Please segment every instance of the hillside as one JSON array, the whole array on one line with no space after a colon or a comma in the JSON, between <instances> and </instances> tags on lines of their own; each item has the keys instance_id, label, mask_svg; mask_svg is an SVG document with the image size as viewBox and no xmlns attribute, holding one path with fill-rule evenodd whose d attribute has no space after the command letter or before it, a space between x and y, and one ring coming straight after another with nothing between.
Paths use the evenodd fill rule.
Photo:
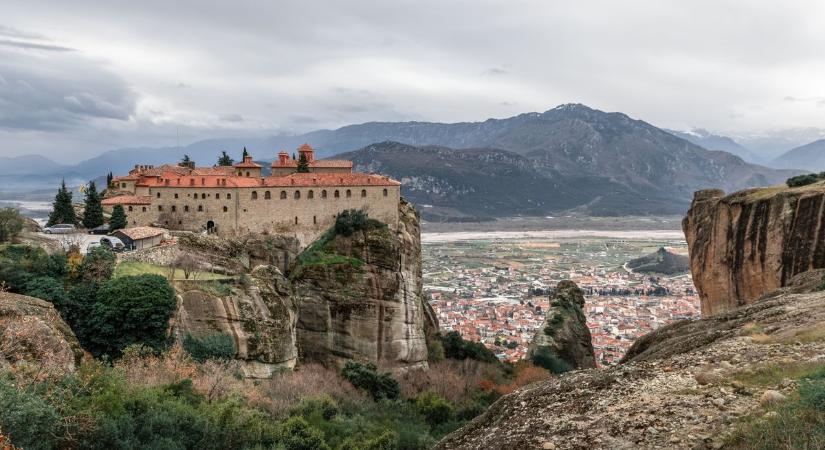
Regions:
<instances>
[{"instance_id":1,"label":"hillside","mask_svg":"<svg viewBox=\"0 0 825 450\"><path fill-rule=\"evenodd\" d=\"M776 158L773 162L773 166L787 168L803 168L812 172L821 171L825 170L825 139L821 139L799 147L792 149Z\"/></svg>"},{"instance_id":2,"label":"hillside","mask_svg":"<svg viewBox=\"0 0 825 450\"><path fill-rule=\"evenodd\" d=\"M700 129L696 129L689 131L685 131L665 130L676 136L709 150L724 151L739 157L748 162L760 164L763 163L763 159L747 148L743 146L730 137L714 134L706 130Z\"/></svg>"}]
</instances>

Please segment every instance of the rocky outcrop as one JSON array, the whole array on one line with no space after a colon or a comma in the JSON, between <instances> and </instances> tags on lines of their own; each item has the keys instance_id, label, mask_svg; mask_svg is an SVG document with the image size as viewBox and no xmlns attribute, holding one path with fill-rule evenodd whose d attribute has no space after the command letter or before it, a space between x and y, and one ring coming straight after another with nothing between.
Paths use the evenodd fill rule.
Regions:
<instances>
[{"instance_id":1,"label":"rocky outcrop","mask_svg":"<svg viewBox=\"0 0 825 450\"><path fill-rule=\"evenodd\" d=\"M697 191L683 226L690 251L690 262L695 284L700 296L703 316L722 313L752 302L765 294L785 285L796 275L817 268L825 268L825 226L822 219L825 214L825 185L818 183L798 188L775 187L742 191L726 196L719 190Z\"/></svg>"},{"instance_id":2,"label":"rocky outcrop","mask_svg":"<svg viewBox=\"0 0 825 450\"><path fill-rule=\"evenodd\" d=\"M798 277L788 287L751 304L701 320L678 322L661 328L637 341L621 364L602 370L595 369L570 372L526 387L497 401L488 411L438 444L437 449L703 449L722 448L739 424L770 417L770 402L792 397L796 382L788 377L807 368L825 366L825 292L800 293L809 282Z\"/></svg>"},{"instance_id":3,"label":"rocky outcrop","mask_svg":"<svg viewBox=\"0 0 825 450\"><path fill-rule=\"evenodd\" d=\"M31 297L8 293L0 292L0 371L12 368L16 372L35 378L64 375L75 370L83 358L84 352L71 329L61 318L51 303Z\"/></svg>"},{"instance_id":4,"label":"rocky outcrop","mask_svg":"<svg viewBox=\"0 0 825 450\"><path fill-rule=\"evenodd\" d=\"M550 305L543 324L536 334L528 352L531 356L545 349L554 357L564 362L570 369L596 368L595 355L590 332L586 324L586 318L583 311L584 303L584 296L582 291L574 282L567 280L559 282L550 299Z\"/></svg>"},{"instance_id":5,"label":"rocky outcrop","mask_svg":"<svg viewBox=\"0 0 825 450\"><path fill-rule=\"evenodd\" d=\"M236 358L242 361L245 375L252 378L267 378L277 369L294 367L297 361L296 330L297 312L290 283L275 266L263 265L253 270L246 286L225 286L192 282L179 282L176 290L180 291L178 312L175 321L175 331L181 338L187 333L200 337L216 333L223 333L232 336L237 352Z\"/></svg>"},{"instance_id":6,"label":"rocky outcrop","mask_svg":"<svg viewBox=\"0 0 825 450\"><path fill-rule=\"evenodd\" d=\"M399 223L396 232L384 226L368 226L348 236L331 231L314 244L300 256L290 277L293 281L298 309L298 337L300 358L306 361L316 361L330 365L341 365L348 359L369 361L388 369L403 369L426 366L427 354L425 335L425 321L430 327L437 326L429 316L422 295L419 214L404 200L399 207Z\"/></svg>"},{"instance_id":7,"label":"rocky outcrop","mask_svg":"<svg viewBox=\"0 0 825 450\"><path fill-rule=\"evenodd\" d=\"M252 269L259 265L271 265L276 267L283 273L287 273L290 267L294 262L301 249L300 242L294 237L278 235L249 234L235 237L221 237L214 235L205 235L188 232L177 232L178 246L178 251L195 257L204 268L229 273L243 273Z\"/></svg>"},{"instance_id":8,"label":"rocky outcrop","mask_svg":"<svg viewBox=\"0 0 825 450\"><path fill-rule=\"evenodd\" d=\"M628 261L625 267L637 273L650 273L670 275L689 272L689 258L685 256L674 253L665 248L660 248L654 253L650 254Z\"/></svg>"}]
</instances>

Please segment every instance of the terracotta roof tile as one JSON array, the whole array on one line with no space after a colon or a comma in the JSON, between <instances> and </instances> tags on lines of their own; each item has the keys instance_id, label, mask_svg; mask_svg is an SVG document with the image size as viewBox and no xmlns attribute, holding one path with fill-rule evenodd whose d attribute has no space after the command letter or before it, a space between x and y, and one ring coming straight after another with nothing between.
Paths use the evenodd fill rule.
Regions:
<instances>
[{"instance_id":1,"label":"terracotta roof tile","mask_svg":"<svg viewBox=\"0 0 825 450\"><path fill-rule=\"evenodd\" d=\"M167 230L153 227L147 227L139 227L127 228L115 231L113 234L122 234L128 237L133 240L138 240L165 234Z\"/></svg>"},{"instance_id":2,"label":"terracotta roof tile","mask_svg":"<svg viewBox=\"0 0 825 450\"><path fill-rule=\"evenodd\" d=\"M119 196L103 199L101 202L102 205L119 205L117 204L126 205L151 205L151 197L144 196L126 195L121 195Z\"/></svg>"}]
</instances>

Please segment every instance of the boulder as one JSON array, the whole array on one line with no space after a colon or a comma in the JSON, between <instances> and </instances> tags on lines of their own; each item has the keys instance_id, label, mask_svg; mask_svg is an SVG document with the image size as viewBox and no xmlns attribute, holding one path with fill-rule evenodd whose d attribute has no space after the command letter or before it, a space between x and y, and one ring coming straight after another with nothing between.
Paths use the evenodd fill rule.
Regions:
<instances>
[{"instance_id":1,"label":"boulder","mask_svg":"<svg viewBox=\"0 0 825 450\"><path fill-rule=\"evenodd\" d=\"M541 348L547 348L551 354L563 361L571 368L576 369L596 367L595 355L590 332L586 324L586 318L583 311L584 303L584 295L580 288L574 282L566 280L559 282L550 299L550 305L544 322L536 334L528 350L530 357Z\"/></svg>"}]
</instances>

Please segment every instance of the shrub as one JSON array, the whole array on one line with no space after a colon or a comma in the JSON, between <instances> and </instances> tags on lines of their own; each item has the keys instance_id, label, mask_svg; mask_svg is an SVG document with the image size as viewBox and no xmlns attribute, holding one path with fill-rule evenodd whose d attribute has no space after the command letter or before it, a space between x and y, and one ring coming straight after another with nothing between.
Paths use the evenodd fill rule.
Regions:
<instances>
[{"instance_id":1,"label":"shrub","mask_svg":"<svg viewBox=\"0 0 825 450\"><path fill-rule=\"evenodd\" d=\"M62 283L56 279L50 277L42 276L40 277L30 278L26 283L24 293L26 295L48 301L56 305L62 305L65 301L65 292Z\"/></svg>"},{"instance_id":2,"label":"shrub","mask_svg":"<svg viewBox=\"0 0 825 450\"><path fill-rule=\"evenodd\" d=\"M322 450L329 449L329 446L325 443L323 433L316 429L311 427L305 419L299 416L289 417L283 424L280 435L280 442L286 450Z\"/></svg>"},{"instance_id":3,"label":"shrub","mask_svg":"<svg viewBox=\"0 0 825 450\"><path fill-rule=\"evenodd\" d=\"M196 337L188 333L184 337L182 343L183 347L192 358L199 362L203 362L208 359L228 360L234 358L236 352L235 343L233 337L224 333L215 333L200 337Z\"/></svg>"},{"instance_id":4,"label":"shrub","mask_svg":"<svg viewBox=\"0 0 825 450\"><path fill-rule=\"evenodd\" d=\"M800 175L789 178L786 182L788 187L799 187L807 185L812 184L825 178L825 173L816 174L808 174Z\"/></svg>"},{"instance_id":5,"label":"shrub","mask_svg":"<svg viewBox=\"0 0 825 450\"><path fill-rule=\"evenodd\" d=\"M541 367L548 370L553 373L558 374L572 370L571 366L552 352L548 347L541 346L536 349L531 357L531 361L537 366Z\"/></svg>"},{"instance_id":6,"label":"shrub","mask_svg":"<svg viewBox=\"0 0 825 450\"><path fill-rule=\"evenodd\" d=\"M19 390L7 379L0 379L0 429L19 447L36 450L54 448L54 435L58 432L60 417L55 409L44 400L35 394L26 390Z\"/></svg>"},{"instance_id":7,"label":"shrub","mask_svg":"<svg viewBox=\"0 0 825 450\"><path fill-rule=\"evenodd\" d=\"M447 400L431 391L427 391L415 398L413 402L416 410L423 416L430 427L434 428L439 425L447 422L453 417L454 411L454 406Z\"/></svg>"},{"instance_id":8,"label":"shrub","mask_svg":"<svg viewBox=\"0 0 825 450\"><path fill-rule=\"evenodd\" d=\"M498 362L498 360L493 352L485 347L482 343L464 340L458 332L453 331L448 333L441 340L446 358L462 360L467 358L485 362Z\"/></svg>"},{"instance_id":9,"label":"shrub","mask_svg":"<svg viewBox=\"0 0 825 450\"><path fill-rule=\"evenodd\" d=\"M176 307L176 302L174 290L163 276L149 275L128 276L110 280L103 284L97 293L98 300L94 305L89 326L90 351L96 355L119 356L122 349L132 344L140 343L156 350L163 348L167 344L166 332L169 320Z\"/></svg>"},{"instance_id":10,"label":"shrub","mask_svg":"<svg viewBox=\"0 0 825 450\"><path fill-rule=\"evenodd\" d=\"M8 207L0 209L0 242L5 242L10 241L19 235L19 233L23 230L24 220L16 208Z\"/></svg>"},{"instance_id":11,"label":"shrub","mask_svg":"<svg viewBox=\"0 0 825 450\"><path fill-rule=\"evenodd\" d=\"M399 397L400 391L400 387L397 381L388 373L378 374L376 366L370 363L364 364L352 361L348 361L342 370L341 375L355 387L366 391L376 400L384 398L387 399L395 399Z\"/></svg>"},{"instance_id":12,"label":"shrub","mask_svg":"<svg viewBox=\"0 0 825 450\"><path fill-rule=\"evenodd\" d=\"M94 248L84 257L78 269L78 273L81 278L88 281L102 282L111 278L114 272L116 263L116 255L106 247L100 246Z\"/></svg>"}]
</instances>

